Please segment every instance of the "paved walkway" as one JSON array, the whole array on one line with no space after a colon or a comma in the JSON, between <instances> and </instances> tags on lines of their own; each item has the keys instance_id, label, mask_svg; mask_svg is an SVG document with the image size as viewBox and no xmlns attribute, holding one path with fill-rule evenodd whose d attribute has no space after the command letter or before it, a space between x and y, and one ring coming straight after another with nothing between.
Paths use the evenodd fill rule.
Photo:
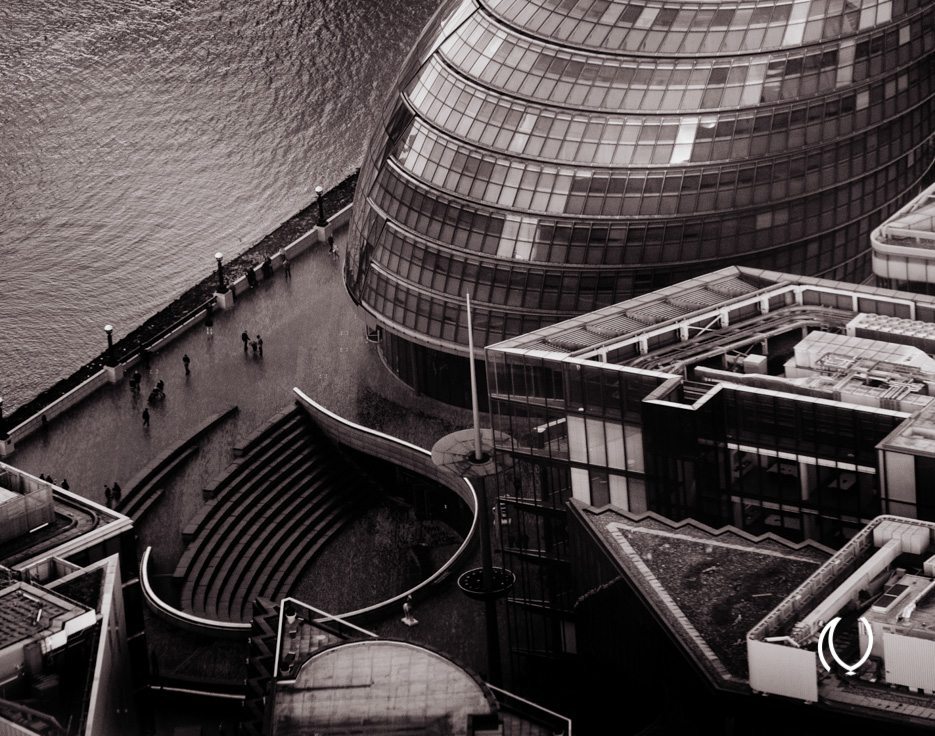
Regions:
<instances>
[{"instance_id":1,"label":"paved walkway","mask_svg":"<svg viewBox=\"0 0 935 736\"><path fill-rule=\"evenodd\" d=\"M231 460L230 447L293 402L292 387L298 387L338 414L429 448L445 432L470 426L470 412L450 408L417 396L384 368L373 345L365 341L364 327L344 289L340 262L320 246L294 260L292 280L286 280L282 272L241 296L234 310L216 313L213 338L199 326L153 356L149 371L144 372L142 398L132 396L127 380L106 387L50 423L48 430L21 441L7 462L35 474L48 473L59 483L66 477L73 492L104 503L104 485L119 481L126 490L129 480L160 453L184 439L206 418L236 403L241 411L201 442L201 452L170 480L167 492L139 527L142 546L153 544L153 567L158 574L171 571L183 546L179 531L203 503L199 490ZM420 626L410 629L399 622L401 612L392 612L372 627L383 635L426 643L449 653L480 673L486 669L482 605L465 599L452 578L417 605ZM158 626L150 631L150 645L159 652L164 671L173 669L174 655L187 640ZM141 415L148 392L159 378L165 382L166 400L151 411L151 428L143 429ZM265 345L262 359L244 353L239 335L245 329L253 336L261 334ZM231 660L222 643L198 652L209 666ZM506 621L501 610L500 637L507 666ZM182 355L190 355L192 376L185 377ZM336 234L337 247L344 253L346 229ZM464 567L480 564L477 549Z\"/></svg>"},{"instance_id":2,"label":"paved walkway","mask_svg":"<svg viewBox=\"0 0 935 736\"><path fill-rule=\"evenodd\" d=\"M158 454L191 434L204 419L236 403L241 411L224 432L242 439L292 401L292 387L299 387L321 403L345 417L358 420L428 447L448 428L469 426L470 414L418 397L384 368L374 346L365 341L364 326L343 286L340 260L329 255L326 248L317 246L294 261L291 281L278 271L273 279L242 295L233 311L216 312L213 338L207 336L203 327L195 328L156 354L143 377L142 398L132 397L127 380L105 388L51 422L46 434L37 433L21 442L7 462L35 474L48 473L59 483L66 478L73 491L103 503L104 485L119 481L122 486ZM165 382L166 400L153 409L150 429L143 429L141 415L149 391L159 379ZM241 331L263 335L264 354L261 359L242 351ZM182 355L191 357L191 376L185 377ZM337 245L343 254L346 229L336 234ZM118 334L129 327L117 325Z\"/></svg>"}]
</instances>

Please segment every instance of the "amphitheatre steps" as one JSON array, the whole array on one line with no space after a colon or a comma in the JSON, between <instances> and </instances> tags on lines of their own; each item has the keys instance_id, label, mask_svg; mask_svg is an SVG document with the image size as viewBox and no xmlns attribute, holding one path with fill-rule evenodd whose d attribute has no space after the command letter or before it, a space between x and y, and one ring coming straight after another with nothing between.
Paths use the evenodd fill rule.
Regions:
<instances>
[{"instance_id":1,"label":"amphitheatre steps","mask_svg":"<svg viewBox=\"0 0 935 736\"><path fill-rule=\"evenodd\" d=\"M207 503L183 530L183 538L187 545L172 574L180 588L180 607L199 616L226 621L249 620L254 599L260 597L276 600L286 595L315 556L356 513L371 502L377 490L372 481L342 457L302 410L293 407L279 414L234 449L237 457L203 491Z\"/></svg>"}]
</instances>

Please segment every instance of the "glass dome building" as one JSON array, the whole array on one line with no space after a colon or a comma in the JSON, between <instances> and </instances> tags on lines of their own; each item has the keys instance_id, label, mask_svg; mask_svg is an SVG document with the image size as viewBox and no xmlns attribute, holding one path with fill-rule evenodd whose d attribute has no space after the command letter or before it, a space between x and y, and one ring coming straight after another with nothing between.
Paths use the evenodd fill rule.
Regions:
<instances>
[{"instance_id":1,"label":"glass dome building","mask_svg":"<svg viewBox=\"0 0 935 736\"><path fill-rule=\"evenodd\" d=\"M419 391L459 405L467 402L465 291L472 295L477 358L482 346L727 265L743 265L851 280L868 277L870 232L928 181L933 161L935 2L914 0L450 0L441 6L407 59L372 138L359 179L345 272L347 290L363 311L388 367Z\"/></svg>"}]
</instances>

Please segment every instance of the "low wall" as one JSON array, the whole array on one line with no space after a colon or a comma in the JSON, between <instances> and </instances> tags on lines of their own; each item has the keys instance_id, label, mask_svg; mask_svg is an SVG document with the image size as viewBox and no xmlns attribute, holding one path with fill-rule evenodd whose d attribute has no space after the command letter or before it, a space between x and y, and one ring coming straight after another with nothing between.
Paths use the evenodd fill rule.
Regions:
<instances>
[{"instance_id":1,"label":"low wall","mask_svg":"<svg viewBox=\"0 0 935 736\"><path fill-rule=\"evenodd\" d=\"M103 367L91 376L20 423L8 430L9 440L0 443L0 458L13 453L16 444L43 427L43 415L47 422L60 415L86 398L108 383L113 383L120 379L141 360L140 351L156 352L204 321L207 304L216 302L214 298L202 303L163 332L112 367ZM298 237L282 249L290 259L294 259L309 249L313 244L326 242L328 236L349 224L354 204L348 204L330 217L325 227L316 226ZM229 285L235 296L249 289L246 276L241 276ZM274 272L282 267L282 257L278 252L272 259ZM263 278L260 267L254 267L258 280Z\"/></svg>"},{"instance_id":2,"label":"low wall","mask_svg":"<svg viewBox=\"0 0 935 736\"><path fill-rule=\"evenodd\" d=\"M281 250L291 260L305 252L314 244L327 242L328 237L348 224L352 214L353 204L349 204L340 210L328 219L328 224L324 227L316 226L291 242ZM245 274L229 284L229 288L233 291L235 298L249 289L249 285ZM282 255L278 252L270 257L274 273L282 268ZM264 279L261 266L254 266L252 269L258 282Z\"/></svg>"},{"instance_id":3,"label":"low wall","mask_svg":"<svg viewBox=\"0 0 935 736\"><path fill-rule=\"evenodd\" d=\"M417 598L429 588L443 581L463 560L472 547L478 527L478 506L476 492L469 481L434 465L429 451L400 439L355 423L343 418L316 402L299 389L293 388L299 404L332 440L369 455L383 459L432 479L456 493L468 506L472 513L471 527L458 549L446 563L430 577L413 587L391 598L370 606L337 615L343 619L357 619L362 620L378 618L391 611L398 611L407 597Z\"/></svg>"},{"instance_id":4,"label":"low wall","mask_svg":"<svg viewBox=\"0 0 935 736\"><path fill-rule=\"evenodd\" d=\"M218 638L244 639L248 638L251 630L251 623L237 623L214 620L195 616L172 606L159 597L152 586L149 574L149 561L152 548L148 546L143 553L140 565L140 576L141 586L146 603L153 613L162 619L183 630Z\"/></svg>"},{"instance_id":5,"label":"low wall","mask_svg":"<svg viewBox=\"0 0 935 736\"><path fill-rule=\"evenodd\" d=\"M28 436L42 427L43 414L48 422L81 401L109 382L109 376L105 370L101 370L83 382L59 399L53 402L44 409L9 431L10 439L14 443Z\"/></svg>"}]
</instances>

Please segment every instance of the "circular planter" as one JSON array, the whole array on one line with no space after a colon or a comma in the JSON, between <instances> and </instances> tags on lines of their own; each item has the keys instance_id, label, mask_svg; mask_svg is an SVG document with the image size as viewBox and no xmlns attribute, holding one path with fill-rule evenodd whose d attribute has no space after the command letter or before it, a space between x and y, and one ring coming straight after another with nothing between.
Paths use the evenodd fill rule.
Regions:
<instances>
[{"instance_id":1,"label":"circular planter","mask_svg":"<svg viewBox=\"0 0 935 736\"><path fill-rule=\"evenodd\" d=\"M467 571L460 575L457 582L459 587L467 596L479 600L483 600L500 597L506 594L514 585L516 578L514 573L507 569L499 567L492 567L492 574L491 589L485 591L483 581L483 568L475 568Z\"/></svg>"}]
</instances>

